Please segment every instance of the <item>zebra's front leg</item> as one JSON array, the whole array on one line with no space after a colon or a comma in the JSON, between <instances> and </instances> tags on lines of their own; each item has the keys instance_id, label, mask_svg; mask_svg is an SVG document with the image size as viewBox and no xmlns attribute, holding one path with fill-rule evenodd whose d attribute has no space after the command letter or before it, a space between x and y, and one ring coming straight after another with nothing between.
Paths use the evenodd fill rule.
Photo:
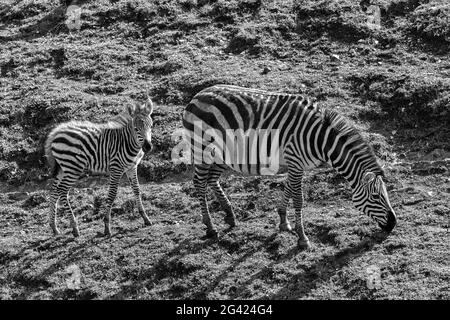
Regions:
<instances>
[{"instance_id":1,"label":"zebra's front leg","mask_svg":"<svg viewBox=\"0 0 450 320\"><path fill-rule=\"evenodd\" d=\"M144 224L147 226L151 225L151 223L144 209L142 202L140 190L139 183L137 175L137 167L134 167L134 168L130 170L126 173L133 191L138 208L139 213L144 221Z\"/></svg>"},{"instance_id":2,"label":"zebra's front leg","mask_svg":"<svg viewBox=\"0 0 450 320\"><path fill-rule=\"evenodd\" d=\"M207 229L206 236L209 237L217 238L218 233L213 224L211 218L209 211L207 202L206 193L207 184L209 173L209 165L196 165L194 171L194 177L193 181L196 191L198 199L199 199L202 210L202 221L205 225Z\"/></svg>"},{"instance_id":3,"label":"zebra's front leg","mask_svg":"<svg viewBox=\"0 0 450 320\"><path fill-rule=\"evenodd\" d=\"M236 226L236 222L235 215L230 202L226 196L221 186L220 185L219 181L215 181L214 183L207 183L211 186L215 193L222 207L226 214L224 220L231 228Z\"/></svg>"},{"instance_id":4,"label":"zebra's front leg","mask_svg":"<svg viewBox=\"0 0 450 320\"><path fill-rule=\"evenodd\" d=\"M111 236L110 219L111 221L111 212L112 206L117 195L118 187L120 180L121 176L122 178L123 172L121 171L112 171L110 174L109 189L108 196L106 202L104 221L104 235L107 236Z\"/></svg>"},{"instance_id":5,"label":"zebra's front leg","mask_svg":"<svg viewBox=\"0 0 450 320\"><path fill-rule=\"evenodd\" d=\"M292 196L295 212L296 219L295 224L295 231L298 236L298 247L301 249L306 249L310 248L310 244L309 240L304 231L303 221L302 217L303 199L302 181L303 179L303 171L294 166L290 166L288 174L288 181L289 191Z\"/></svg>"},{"instance_id":6,"label":"zebra's front leg","mask_svg":"<svg viewBox=\"0 0 450 320\"><path fill-rule=\"evenodd\" d=\"M291 191L288 183L286 183L283 194L283 197L281 202L278 208L278 212L280 220L280 222L279 227L280 231L288 231L288 232L292 231L292 228L287 218L287 207L289 203L289 200L291 196Z\"/></svg>"},{"instance_id":7,"label":"zebra's front leg","mask_svg":"<svg viewBox=\"0 0 450 320\"><path fill-rule=\"evenodd\" d=\"M225 216L224 221L232 228L236 226L236 220L235 215L230 202L222 188L219 181L220 176L224 170L224 168L217 165L215 165L210 168L209 173L208 184L214 191L216 196L220 203L222 208L225 212Z\"/></svg>"},{"instance_id":8,"label":"zebra's front leg","mask_svg":"<svg viewBox=\"0 0 450 320\"><path fill-rule=\"evenodd\" d=\"M310 242L304 231L303 221L302 216L302 205L303 201L294 198L294 205L296 217L295 230L299 238L298 241L298 247L301 249L309 249L310 247Z\"/></svg>"}]
</instances>

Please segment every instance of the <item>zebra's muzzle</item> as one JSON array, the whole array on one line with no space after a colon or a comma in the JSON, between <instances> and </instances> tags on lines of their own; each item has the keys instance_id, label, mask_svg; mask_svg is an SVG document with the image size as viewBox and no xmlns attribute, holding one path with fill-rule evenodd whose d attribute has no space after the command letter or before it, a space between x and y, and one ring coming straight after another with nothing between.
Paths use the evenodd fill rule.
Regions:
<instances>
[{"instance_id":1,"label":"zebra's muzzle","mask_svg":"<svg viewBox=\"0 0 450 320\"><path fill-rule=\"evenodd\" d=\"M390 212L387 218L387 220L386 224L379 224L380 228L388 233L390 233L394 228L396 226L397 220L394 212Z\"/></svg>"},{"instance_id":2,"label":"zebra's muzzle","mask_svg":"<svg viewBox=\"0 0 450 320\"><path fill-rule=\"evenodd\" d=\"M153 145L149 142L146 140L145 139L143 146L142 145L142 149L144 152L145 153L149 152L153 149Z\"/></svg>"}]
</instances>

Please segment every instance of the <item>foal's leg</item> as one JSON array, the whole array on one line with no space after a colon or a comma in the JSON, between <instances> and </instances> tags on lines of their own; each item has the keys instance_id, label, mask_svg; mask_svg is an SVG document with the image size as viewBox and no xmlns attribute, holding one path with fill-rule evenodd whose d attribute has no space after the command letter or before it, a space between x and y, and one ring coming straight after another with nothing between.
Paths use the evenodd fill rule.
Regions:
<instances>
[{"instance_id":1,"label":"foal's leg","mask_svg":"<svg viewBox=\"0 0 450 320\"><path fill-rule=\"evenodd\" d=\"M137 175L137 167L135 167L130 170L126 172L129 181L134 194L135 198L138 208L139 213L143 219L146 226L151 225L151 223L145 211L142 203L140 190L139 183Z\"/></svg>"},{"instance_id":2,"label":"foal's leg","mask_svg":"<svg viewBox=\"0 0 450 320\"><path fill-rule=\"evenodd\" d=\"M115 170L110 170L109 189L108 195L107 197L105 210L104 221L104 235L106 236L110 236L111 234L110 222L111 218L111 211L113 203L117 195L118 188L120 180L123 174L123 170L117 169Z\"/></svg>"},{"instance_id":3,"label":"foal's leg","mask_svg":"<svg viewBox=\"0 0 450 320\"><path fill-rule=\"evenodd\" d=\"M57 195L60 199L62 205L65 210L70 212L70 220L71 226L73 230L72 232L75 238L79 236L79 231L78 227L77 222L72 209L69 202L68 193L71 187L75 182L78 178L78 176L70 175L64 175L61 179L57 187Z\"/></svg>"},{"instance_id":4,"label":"foal's leg","mask_svg":"<svg viewBox=\"0 0 450 320\"><path fill-rule=\"evenodd\" d=\"M52 230L54 236L55 236L61 233L60 232L58 228L57 229L56 218L57 213L59 196L58 193L58 187L60 180L58 176L53 182L51 187L49 203L50 203L49 219L49 223Z\"/></svg>"}]
</instances>

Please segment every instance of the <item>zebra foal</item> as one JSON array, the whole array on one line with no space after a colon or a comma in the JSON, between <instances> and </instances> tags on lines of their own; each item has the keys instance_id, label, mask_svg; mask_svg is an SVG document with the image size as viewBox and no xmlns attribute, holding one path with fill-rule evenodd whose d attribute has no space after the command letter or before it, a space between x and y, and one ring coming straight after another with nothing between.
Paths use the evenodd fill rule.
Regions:
<instances>
[{"instance_id":1,"label":"zebra foal","mask_svg":"<svg viewBox=\"0 0 450 320\"><path fill-rule=\"evenodd\" d=\"M377 222L382 229L390 232L396 224L396 217L390 202L383 179L384 174L368 144L363 140L359 133L334 111L323 110L305 96L278 93L227 85L217 85L205 89L195 95L187 106L183 115L183 124L190 151L194 153L194 185L201 204L203 221L207 228L207 236L217 236L217 232L211 218L206 200L206 186L212 187L226 214L225 220L232 228L235 224L235 217L231 204L220 185L219 178L222 172L228 168L250 175L274 174L262 160L269 155L272 162L277 162L288 169L288 175L278 212L280 219L279 230L291 232L292 228L287 218L286 210L289 200L293 199L296 220L295 231L299 237L298 246L306 249L310 244L303 227L302 215L303 199L302 182L304 171L325 162L329 164L349 182L352 189L352 199L356 207ZM254 132L258 131L270 132L267 139L260 138ZM274 144L279 147L277 154L270 154ZM204 152L209 148L212 152ZM237 158L232 154L238 154Z\"/></svg>"},{"instance_id":2,"label":"zebra foal","mask_svg":"<svg viewBox=\"0 0 450 320\"><path fill-rule=\"evenodd\" d=\"M150 221L143 207L137 175L137 167L145 153L152 150L151 138L153 103L147 95L147 101L142 104L138 103L127 106L123 112L105 123L94 123L87 121L71 121L60 124L49 133L45 143L45 154L53 176L55 178L51 187L50 202L49 223L54 235L60 234L56 224L56 216L59 200L64 209L70 213L70 221L74 236L79 237L79 231L75 217L70 205L68 197L69 190L84 172L101 173L109 174L109 189L104 216L104 235L111 235L110 223L112 205L116 197L119 183L124 172L127 176L137 202L138 210L146 225L150 225Z\"/></svg>"}]
</instances>

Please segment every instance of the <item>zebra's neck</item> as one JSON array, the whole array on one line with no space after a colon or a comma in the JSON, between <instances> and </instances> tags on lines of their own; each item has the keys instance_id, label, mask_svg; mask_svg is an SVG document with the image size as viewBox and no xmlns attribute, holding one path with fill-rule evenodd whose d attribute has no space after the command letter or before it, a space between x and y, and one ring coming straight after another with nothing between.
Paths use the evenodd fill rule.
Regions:
<instances>
[{"instance_id":1,"label":"zebra's neck","mask_svg":"<svg viewBox=\"0 0 450 320\"><path fill-rule=\"evenodd\" d=\"M369 172L373 172L377 174L381 174L382 170L377 162L374 154L370 146L366 143L358 132L344 121L345 120L333 112L326 112L325 117L323 152L325 160L340 174L349 182L352 189L357 188L364 173Z\"/></svg>"},{"instance_id":2,"label":"zebra's neck","mask_svg":"<svg viewBox=\"0 0 450 320\"><path fill-rule=\"evenodd\" d=\"M110 136L114 139L106 139L113 144L112 149L120 149L117 147L126 147L130 153L137 153L141 148L136 137L131 119L129 121L125 121L121 123L117 122L113 122L107 123L112 125L105 127L103 133L104 136Z\"/></svg>"},{"instance_id":3,"label":"zebra's neck","mask_svg":"<svg viewBox=\"0 0 450 320\"><path fill-rule=\"evenodd\" d=\"M357 188L364 174L368 172L372 172L376 173L380 171L379 166L373 156L362 149L362 151L355 149L351 149L344 151L341 157L331 158L331 165L335 168L337 172L341 175L348 181L350 185L353 190Z\"/></svg>"}]
</instances>

